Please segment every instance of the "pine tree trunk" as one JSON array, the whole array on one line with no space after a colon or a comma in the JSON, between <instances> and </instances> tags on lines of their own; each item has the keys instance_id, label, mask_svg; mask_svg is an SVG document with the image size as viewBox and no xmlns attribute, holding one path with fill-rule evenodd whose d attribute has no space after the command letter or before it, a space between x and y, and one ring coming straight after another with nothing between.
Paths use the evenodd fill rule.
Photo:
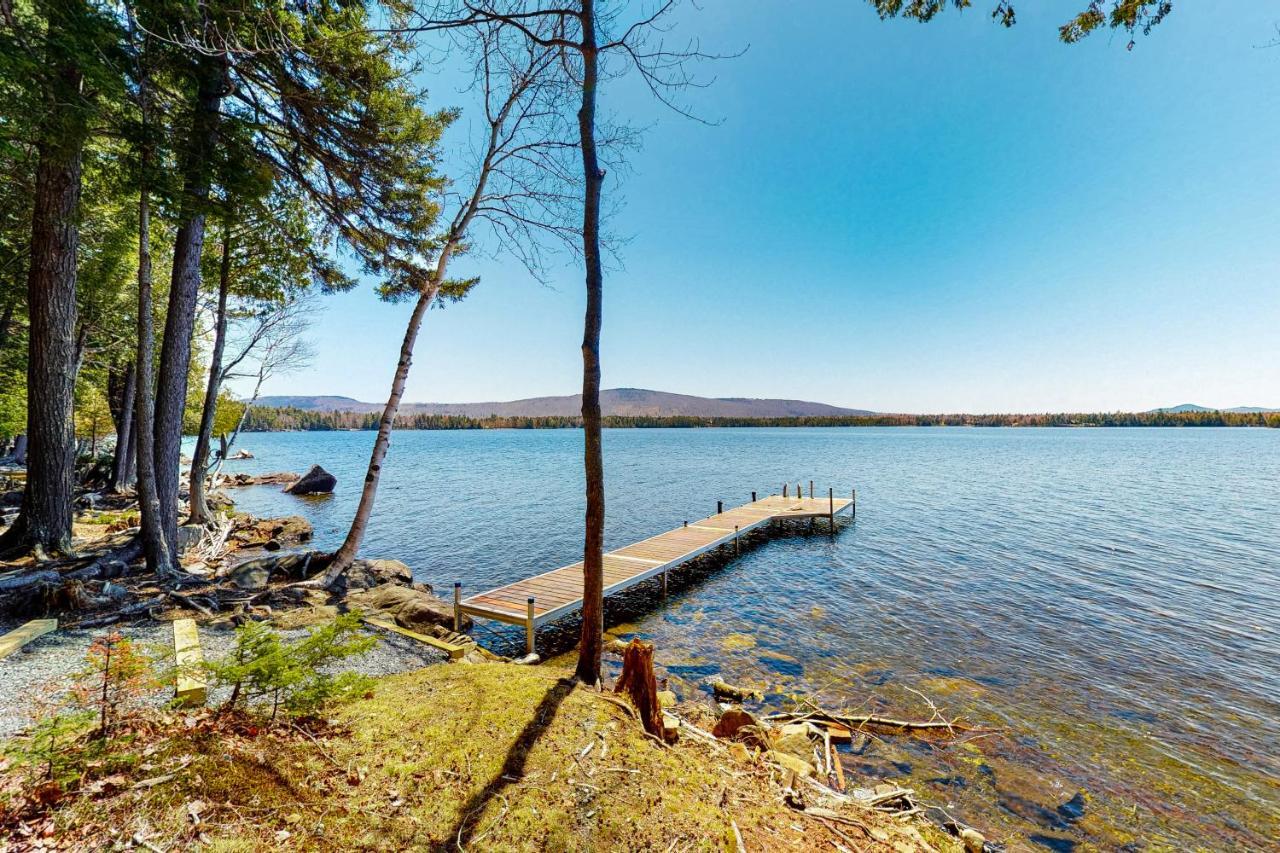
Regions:
<instances>
[{"instance_id":1,"label":"pine tree trunk","mask_svg":"<svg viewBox=\"0 0 1280 853\"><path fill-rule=\"evenodd\" d=\"M595 24L593 0L583 0L581 9L583 70L582 101L578 116L585 185L583 237L587 299L582 347L583 365L582 406L586 500L584 547L582 626L576 674L583 683L596 684L600 678L603 636L603 533L605 514L604 480L599 392L601 375L599 342L602 320L602 299L603 279L599 240L601 188L604 176L599 167L595 136L595 116L598 79Z\"/></svg>"},{"instance_id":2,"label":"pine tree trunk","mask_svg":"<svg viewBox=\"0 0 1280 853\"><path fill-rule=\"evenodd\" d=\"M212 520L205 495L205 484L211 445L213 427L222 377L222 363L227 325L227 303L229 294L231 249L229 227L224 227L221 252L218 299L215 324L215 336L209 369L208 381L203 406L200 426L191 464L189 487L189 524L208 525Z\"/></svg>"},{"instance_id":3,"label":"pine tree trunk","mask_svg":"<svg viewBox=\"0 0 1280 853\"><path fill-rule=\"evenodd\" d=\"M389 398L384 408L364 482L360 500L347 536L328 567L320 585L326 587L332 585L346 572L355 558L371 517L382 468L389 445L394 422L405 388L417 337L425 314L436 292L436 284L432 283L419 291L419 297L406 328Z\"/></svg>"},{"instance_id":4,"label":"pine tree trunk","mask_svg":"<svg viewBox=\"0 0 1280 853\"><path fill-rule=\"evenodd\" d=\"M74 63L69 62L49 68L54 77L45 132L47 137L39 143L28 277L28 362L27 479L20 515L0 540L0 548L30 545L61 552L70 552L75 452L73 420L73 395L76 365L78 213L81 185L81 155L87 132L84 117L76 106L83 77Z\"/></svg>"},{"instance_id":5,"label":"pine tree trunk","mask_svg":"<svg viewBox=\"0 0 1280 853\"><path fill-rule=\"evenodd\" d=\"M177 559L176 547L181 443L192 341L201 275L200 260L205 234L205 212L209 191L209 171L213 157L223 82L220 60L216 57L201 57L199 86L190 135L181 222L176 234L166 322L157 375L154 435L155 483L165 541L175 564Z\"/></svg>"},{"instance_id":6,"label":"pine tree trunk","mask_svg":"<svg viewBox=\"0 0 1280 853\"><path fill-rule=\"evenodd\" d=\"M149 182L150 156L149 141L144 139L140 156L141 183L139 201L137 341L135 395L134 442L143 551L148 569L160 577L174 574L176 561L165 533L162 508L157 492L154 446L154 405L153 388L154 324L151 257L149 235ZM149 81L145 68L139 68L139 103L144 137L148 130L149 106Z\"/></svg>"}]
</instances>

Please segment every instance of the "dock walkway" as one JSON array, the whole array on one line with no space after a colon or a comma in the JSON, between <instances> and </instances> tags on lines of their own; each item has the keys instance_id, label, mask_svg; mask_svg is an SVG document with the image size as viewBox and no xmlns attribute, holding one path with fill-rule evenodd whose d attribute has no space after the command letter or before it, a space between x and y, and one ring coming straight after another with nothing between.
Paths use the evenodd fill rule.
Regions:
<instances>
[{"instance_id":1,"label":"dock walkway","mask_svg":"<svg viewBox=\"0 0 1280 853\"><path fill-rule=\"evenodd\" d=\"M660 575L665 589L667 571L719 547L734 544L740 536L779 521L826 518L834 533L837 514L847 510L854 512L856 492L850 498L812 497L812 483L809 497L769 496L753 501L604 554L604 596L608 596ZM535 653L535 629L581 608L583 595L583 562L571 564L462 599L460 584L454 583L455 631L459 628L462 613L525 626L528 652Z\"/></svg>"}]
</instances>

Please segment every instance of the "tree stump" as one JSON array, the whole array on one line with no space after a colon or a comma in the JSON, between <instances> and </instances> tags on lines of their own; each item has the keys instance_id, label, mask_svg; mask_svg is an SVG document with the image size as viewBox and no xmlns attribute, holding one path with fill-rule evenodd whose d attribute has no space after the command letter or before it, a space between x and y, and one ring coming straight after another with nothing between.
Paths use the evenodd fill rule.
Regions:
<instances>
[{"instance_id":1,"label":"tree stump","mask_svg":"<svg viewBox=\"0 0 1280 853\"><path fill-rule=\"evenodd\" d=\"M654 644L633 639L623 652L623 669L615 685L615 693L627 693L636 708L645 731L659 738L663 738L663 723L658 694L658 689L653 667Z\"/></svg>"}]
</instances>

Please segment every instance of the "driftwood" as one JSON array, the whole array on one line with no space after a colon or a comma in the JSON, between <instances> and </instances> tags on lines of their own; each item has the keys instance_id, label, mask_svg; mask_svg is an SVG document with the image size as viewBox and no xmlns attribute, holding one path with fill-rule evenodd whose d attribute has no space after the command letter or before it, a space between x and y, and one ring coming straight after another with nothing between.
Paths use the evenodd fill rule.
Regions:
<instances>
[{"instance_id":1,"label":"driftwood","mask_svg":"<svg viewBox=\"0 0 1280 853\"><path fill-rule=\"evenodd\" d=\"M55 584L61 582L62 576L58 571L46 569L27 571L19 570L0 577L0 593L6 593L20 591L39 584Z\"/></svg>"},{"instance_id":2,"label":"driftwood","mask_svg":"<svg viewBox=\"0 0 1280 853\"><path fill-rule=\"evenodd\" d=\"M832 724L843 726L851 730L875 728L903 731L922 731L927 730L949 732L967 732L990 731L971 726L958 721L941 718L926 720L904 720L872 714L854 715L839 714L822 711L812 711L803 713L777 713L769 715L766 719L792 722L807 721Z\"/></svg>"},{"instance_id":3,"label":"driftwood","mask_svg":"<svg viewBox=\"0 0 1280 853\"><path fill-rule=\"evenodd\" d=\"M634 638L627 647L623 657L623 668L615 686L615 693L627 693L637 709L642 725L648 734L661 738L663 734L662 715L657 695L658 690L653 668L654 645Z\"/></svg>"},{"instance_id":4,"label":"driftwood","mask_svg":"<svg viewBox=\"0 0 1280 853\"><path fill-rule=\"evenodd\" d=\"M719 698L725 698L740 702L749 701L753 699L762 700L764 696L758 691L729 684L719 676L712 676L704 682L711 688L714 695Z\"/></svg>"},{"instance_id":5,"label":"driftwood","mask_svg":"<svg viewBox=\"0 0 1280 853\"><path fill-rule=\"evenodd\" d=\"M119 609L112 613L81 621L73 627L80 628L92 628L112 624L122 619L149 611L153 608L163 605L167 599L167 595L160 595L152 598L145 599Z\"/></svg>"}]
</instances>

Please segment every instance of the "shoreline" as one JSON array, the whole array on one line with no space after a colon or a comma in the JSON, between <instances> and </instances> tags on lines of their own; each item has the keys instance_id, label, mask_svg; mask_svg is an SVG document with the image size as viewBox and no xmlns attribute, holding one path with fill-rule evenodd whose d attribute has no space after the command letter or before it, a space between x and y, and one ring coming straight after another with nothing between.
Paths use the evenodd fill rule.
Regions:
<instances>
[{"instance_id":1,"label":"shoreline","mask_svg":"<svg viewBox=\"0 0 1280 853\"><path fill-rule=\"evenodd\" d=\"M1126 412L999 414L899 414L835 416L766 417L710 417L683 415L603 415L602 426L609 429L684 428L864 427L1125 428L1182 427L1189 428L1280 428L1280 412L1213 412ZM382 414L347 410L319 410L292 408L251 407L246 417L243 433L281 432L376 431ZM582 421L579 415L477 417L460 415L401 412L395 419L395 430L581 429Z\"/></svg>"}]
</instances>

